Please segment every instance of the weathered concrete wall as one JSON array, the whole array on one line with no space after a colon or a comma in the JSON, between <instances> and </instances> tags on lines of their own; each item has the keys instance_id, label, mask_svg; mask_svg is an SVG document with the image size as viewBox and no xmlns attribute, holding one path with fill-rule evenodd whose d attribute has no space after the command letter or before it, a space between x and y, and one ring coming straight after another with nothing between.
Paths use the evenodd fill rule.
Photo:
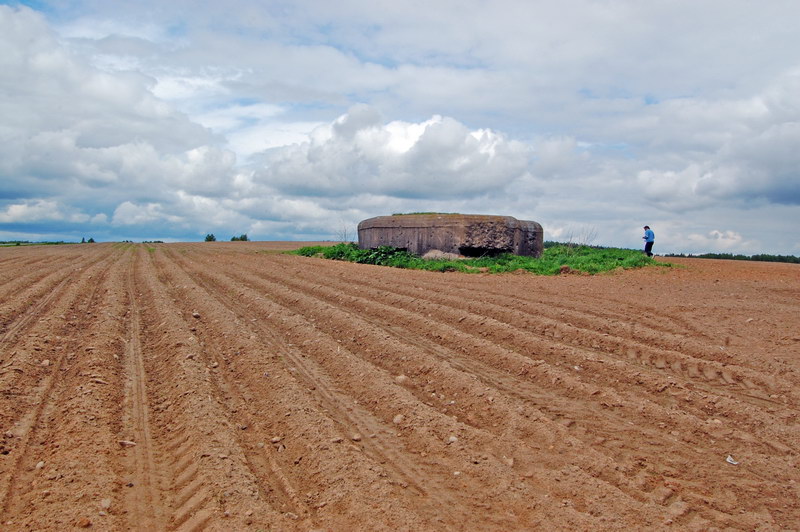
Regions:
<instances>
[{"instance_id":1,"label":"weathered concrete wall","mask_svg":"<svg viewBox=\"0 0 800 532\"><path fill-rule=\"evenodd\" d=\"M416 214L374 217L363 221L358 225L359 248L366 249L387 246L406 249L410 252L421 255L433 250L469 256L506 252L528 256L540 257L543 247L543 233L542 226L536 222L520 220L507 216L467 215L456 214Z\"/></svg>"}]
</instances>

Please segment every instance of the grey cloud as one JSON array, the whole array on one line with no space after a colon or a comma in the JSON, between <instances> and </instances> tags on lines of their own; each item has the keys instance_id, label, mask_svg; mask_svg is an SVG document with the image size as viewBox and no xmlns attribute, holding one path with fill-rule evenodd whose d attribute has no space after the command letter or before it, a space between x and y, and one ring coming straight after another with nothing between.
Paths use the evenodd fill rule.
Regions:
<instances>
[{"instance_id":1,"label":"grey cloud","mask_svg":"<svg viewBox=\"0 0 800 532\"><path fill-rule=\"evenodd\" d=\"M704 208L718 201L731 201L742 204L774 203L800 206L800 133L800 72L795 71L779 78L756 96L747 99L716 102L686 101L681 105L686 111L677 116L671 115L672 104L653 111L660 114L661 134L675 155L670 169L654 168L640 172L639 178L651 200L674 209L690 209ZM680 139L684 132L691 132L692 139ZM674 144L686 143L686 149L678 149Z\"/></svg>"},{"instance_id":2,"label":"grey cloud","mask_svg":"<svg viewBox=\"0 0 800 532\"><path fill-rule=\"evenodd\" d=\"M338 118L333 124L333 130L335 135L347 140L353 140L358 132L362 130L380 127L381 119L380 113L375 108L361 104L351 108L348 113Z\"/></svg>"}]
</instances>

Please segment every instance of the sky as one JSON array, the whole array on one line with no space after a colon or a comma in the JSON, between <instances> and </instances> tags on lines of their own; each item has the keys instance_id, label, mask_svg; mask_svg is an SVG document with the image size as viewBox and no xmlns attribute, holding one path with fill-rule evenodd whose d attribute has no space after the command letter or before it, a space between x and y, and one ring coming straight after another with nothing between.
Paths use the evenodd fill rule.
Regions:
<instances>
[{"instance_id":1,"label":"sky","mask_svg":"<svg viewBox=\"0 0 800 532\"><path fill-rule=\"evenodd\" d=\"M795 0L563 0L412 0L172 1L45 0L0 2L0 240L199 241L211 232L221 241L245 233L252 240L335 240L354 237L359 220L408 211L506 215L543 224L546 240L641 248L644 224L655 230L655 253L764 253L800 255L800 3Z\"/></svg>"}]
</instances>

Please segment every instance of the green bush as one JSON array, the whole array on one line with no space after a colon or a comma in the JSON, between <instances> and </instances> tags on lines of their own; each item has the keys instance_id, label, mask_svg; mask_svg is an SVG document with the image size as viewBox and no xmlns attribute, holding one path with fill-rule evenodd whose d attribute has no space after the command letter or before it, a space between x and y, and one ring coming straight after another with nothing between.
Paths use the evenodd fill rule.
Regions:
<instances>
[{"instance_id":1,"label":"green bush","mask_svg":"<svg viewBox=\"0 0 800 532\"><path fill-rule=\"evenodd\" d=\"M482 272L500 273L523 270L542 275L552 275L568 272L595 274L620 268L625 269L638 268L651 265L670 266L663 263L659 263L637 250L568 245L559 244L546 247L540 258L527 257L509 254L471 259L423 259L406 251L386 246L368 250L363 250L353 243L343 243L330 246L313 246L301 248L292 253L305 256L320 256L328 259L412 269L418 269L443 272L456 271L471 273Z\"/></svg>"}]
</instances>

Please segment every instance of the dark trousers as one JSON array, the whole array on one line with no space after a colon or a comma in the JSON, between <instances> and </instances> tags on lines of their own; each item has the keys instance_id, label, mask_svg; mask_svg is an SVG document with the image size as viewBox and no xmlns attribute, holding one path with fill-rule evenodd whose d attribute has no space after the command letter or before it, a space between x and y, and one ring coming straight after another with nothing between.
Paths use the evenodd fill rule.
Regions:
<instances>
[{"instance_id":1,"label":"dark trousers","mask_svg":"<svg viewBox=\"0 0 800 532\"><path fill-rule=\"evenodd\" d=\"M654 242L646 242L645 245L644 251L647 256L651 257L653 256L652 249Z\"/></svg>"}]
</instances>

